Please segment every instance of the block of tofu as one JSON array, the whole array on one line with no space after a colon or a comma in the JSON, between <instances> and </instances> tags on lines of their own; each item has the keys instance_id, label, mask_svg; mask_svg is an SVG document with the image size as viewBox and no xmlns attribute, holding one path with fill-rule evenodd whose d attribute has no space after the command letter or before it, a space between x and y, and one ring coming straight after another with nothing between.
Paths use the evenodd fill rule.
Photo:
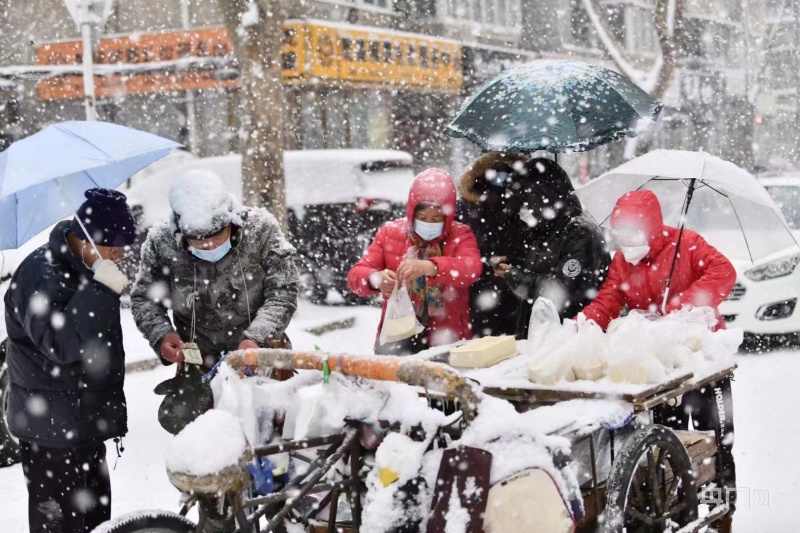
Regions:
<instances>
[{"instance_id":1,"label":"block of tofu","mask_svg":"<svg viewBox=\"0 0 800 533\"><path fill-rule=\"evenodd\" d=\"M467 368L483 368L488 367L517 354L516 339L512 336L491 336L474 340L455 348L450 351L449 361L452 366Z\"/></svg>"},{"instance_id":2,"label":"block of tofu","mask_svg":"<svg viewBox=\"0 0 800 533\"><path fill-rule=\"evenodd\" d=\"M631 363L620 364L618 363L613 363L608 366L608 376L613 383L646 384L649 382L647 369L644 366Z\"/></svg>"},{"instance_id":3,"label":"block of tofu","mask_svg":"<svg viewBox=\"0 0 800 533\"><path fill-rule=\"evenodd\" d=\"M552 386L561 381L573 382L576 378L574 371L568 365L563 363L559 364L552 361L544 361L534 362L528 366L529 380L540 385Z\"/></svg>"},{"instance_id":4,"label":"block of tofu","mask_svg":"<svg viewBox=\"0 0 800 533\"><path fill-rule=\"evenodd\" d=\"M581 380L586 380L595 381L603 377L603 368L602 364L582 364L574 365L573 369L576 379Z\"/></svg>"}]
</instances>

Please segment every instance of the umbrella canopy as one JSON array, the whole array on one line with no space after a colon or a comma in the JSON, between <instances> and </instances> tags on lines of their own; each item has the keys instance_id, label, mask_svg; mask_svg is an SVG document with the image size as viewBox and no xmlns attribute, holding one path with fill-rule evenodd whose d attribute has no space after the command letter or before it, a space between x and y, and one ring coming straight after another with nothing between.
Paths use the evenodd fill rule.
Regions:
<instances>
[{"instance_id":1,"label":"umbrella canopy","mask_svg":"<svg viewBox=\"0 0 800 533\"><path fill-rule=\"evenodd\" d=\"M701 234L729 258L754 262L774 253L797 245L780 209L761 184L748 172L733 164L703 152L668 150L655 150L618 167L575 191L585 209L606 226L617 199L627 192L637 190L652 190L660 200L665 223L674 226L680 226L684 212L684 226Z\"/></svg>"},{"instance_id":2,"label":"umbrella canopy","mask_svg":"<svg viewBox=\"0 0 800 533\"><path fill-rule=\"evenodd\" d=\"M452 137L465 137L486 151L526 151L547 150L553 152L585 151L625 136L635 136L655 120L663 106L624 76L605 68L573 60L539 60L532 63L504 71L485 83L464 105L454 120L447 126L446 133Z\"/></svg>"},{"instance_id":3,"label":"umbrella canopy","mask_svg":"<svg viewBox=\"0 0 800 533\"><path fill-rule=\"evenodd\" d=\"M0 155L0 250L19 247L35 235L66 216L83 203L85 190L92 188L116 188L135 173L182 145L152 134L109 123L73 121L52 125L31 136L14 143Z\"/></svg>"}]
</instances>

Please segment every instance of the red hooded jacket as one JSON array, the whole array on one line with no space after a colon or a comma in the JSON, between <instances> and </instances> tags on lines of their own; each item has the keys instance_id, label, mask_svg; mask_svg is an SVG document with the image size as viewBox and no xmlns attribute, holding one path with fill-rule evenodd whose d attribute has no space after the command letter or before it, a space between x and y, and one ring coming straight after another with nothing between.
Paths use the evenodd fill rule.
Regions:
<instances>
[{"instance_id":1,"label":"red hooded jacket","mask_svg":"<svg viewBox=\"0 0 800 533\"><path fill-rule=\"evenodd\" d=\"M415 209L420 201L437 202L446 216L444 232L435 242L442 242L442 255L428 259L437 264L439 275L428 279L441 284L445 311L441 316L431 316L429 322L428 346L434 346L471 338L469 300L468 288L480 276L482 269L481 257L475 237L469 227L454 220L456 212L456 191L452 177L443 170L433 168L425 171L417 176L410 190L407 208L407 217L388 222L380 228L365 254L349 272L347 278L349 288L356 294L362 297L376 295L379 291L370 286L369 278L372 273L386 269L396 272L412 243L409 236L413 226ZM387 301L384 297L382 313L385 313ZM383 324L383 315L377 332Z\"/></svg>"},{"instance_id":2,"label":"red hooded jacket","mask_svg":"<svg viewBox=\"0 0 800 533\"><path fill-rule=\"evenodd\" d=\"M625 305L630 309L650 310L660 313L668 276L675 252L679 232L677 228L664 225L659 201L652 191L637 191L627 193L619 199L612 213L610 222L613 227L632 222L647 235L650 251L636 266L627 262L620 250L616 253L611 263L607 277L594 301L583 310L584 315L606 329L610 321L618 316ZM729 260L695 232L684 229L678 257L672 277L669 300L666 307L668 313L686 305L714 307L718 318L717 329L724 329L725 325L716 307L728 296L736 280L736 273Z\"/></svg>"}]
</instances>

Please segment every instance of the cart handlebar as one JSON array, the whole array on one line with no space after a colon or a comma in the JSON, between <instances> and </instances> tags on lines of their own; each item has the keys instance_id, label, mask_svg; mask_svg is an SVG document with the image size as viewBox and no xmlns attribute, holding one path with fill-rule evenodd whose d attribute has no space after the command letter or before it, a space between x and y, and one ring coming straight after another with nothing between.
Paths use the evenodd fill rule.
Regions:
<instances>
[{"instance_id":1,"label":"cart handlebar","mask_svg":"<svg viewBox=\"0 0 800 533\"><path fill-rule=\"evenodd\" d=\"M307 352L282 349L250 349L233 351L226 360L229 366L236 370L243 371L244 367L315 370L323 370L323 361L327 360L330 371L352 376L382 381L394 381L441 393L458 400L466 421L470 422L475 418L482 394L478 385L469 381L446 365L423 360L392 356L341 354L331 354L323 352Z\"/></svg>"}]
</instances>

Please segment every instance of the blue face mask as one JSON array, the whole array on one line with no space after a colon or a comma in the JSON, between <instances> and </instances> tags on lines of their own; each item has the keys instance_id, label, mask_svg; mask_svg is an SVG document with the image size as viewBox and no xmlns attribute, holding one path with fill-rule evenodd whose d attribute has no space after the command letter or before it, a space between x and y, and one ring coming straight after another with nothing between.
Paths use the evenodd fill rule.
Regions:
<instances>
[{"instance_id":1,"label":"blue face mask","mask_svg":"<svg viewBox=\"0 0 800 533\"><path fill-rule=\"evenodd\" d=\"M431 223L418 220L414 220L414 231L419 237L426 241L431 241L441 236L443 232L445 224L444 222L438 223Z\"/></svg>"},{"instance_id":2,"label":"blue face mask","mask_svg":"<svg viewBox=\"0 0 800 533\"><path fill-rule=\"evenodd\" d=\"M202 260L215 263L222 259L231 249L231 242L229 237L223 244L212 250L206 250L189 247L189 251L196 257Z\"/></svg>"}]
</instances>

